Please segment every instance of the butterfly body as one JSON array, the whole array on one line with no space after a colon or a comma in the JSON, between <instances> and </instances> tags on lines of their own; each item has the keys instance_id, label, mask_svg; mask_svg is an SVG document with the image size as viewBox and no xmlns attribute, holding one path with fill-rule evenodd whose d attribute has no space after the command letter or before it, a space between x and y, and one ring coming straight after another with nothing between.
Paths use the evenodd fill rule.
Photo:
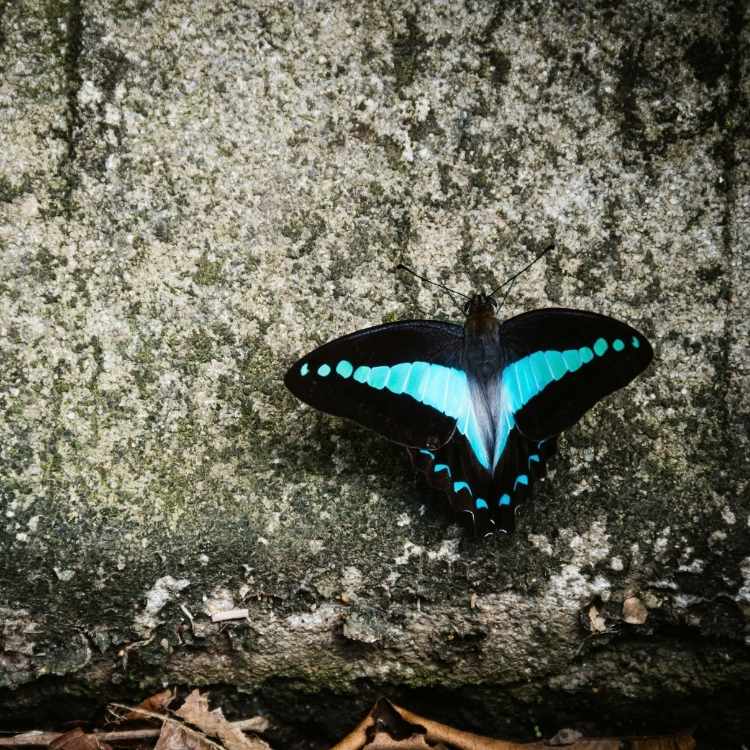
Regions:
<instances>
[{"instance_id":1,"label":"butterfly body","mask_svg":"<svg viewBox=\"0 0 750 750\"><path fill-rule=\"evenodd\" d=\"M512 531L515 510L531 490L534 480L543 475L547 459L556 452L557 435L572 425L598 400L629 382L649 364L653 353L648 341L629 325L600 314L564 309L535 310L501 322L496 317L493 296L480 293L472 296L465 306L466 320L464 326L437 321L415 320L375 326L329 342L298 361L286 373L285 384L300 399L322 411L354 420L407 447L413 462L434 488L446 492L454 509L468 513L479 533L491 530Z\"/></svg>"}]
</instances>

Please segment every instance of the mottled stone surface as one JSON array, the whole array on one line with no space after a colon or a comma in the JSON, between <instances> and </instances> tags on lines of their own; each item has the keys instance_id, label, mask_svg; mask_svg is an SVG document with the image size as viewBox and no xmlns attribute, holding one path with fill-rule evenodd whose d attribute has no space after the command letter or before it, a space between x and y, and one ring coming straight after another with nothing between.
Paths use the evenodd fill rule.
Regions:
<instances>
[{"instance_id":1,"label":"mottled stone surface","mask_svg":"<svg viewBox=\"0 0 750 750\"><path fill-rule=\"evenodd\" d=\"M651 0L620 4L247 2L29 2L0 2L0 715L5 722L76 713L112 697L137 697L164 684L224 686L227 707L259 706L276 721L287 748L300 736L331 738L352 724L380 692L476 731L528 738L585 720L592 729L666 730L692 724L719 743L750 732L747 706L750 668L749 333L750 323L748 34L742 1L678 6ZM401 260L464 292L498 284L554 238L557 248L517 282L502 314L551 305L582 307L622 317L654 341L656 361L643 378L600 405L563 439L555 470L520 513L514 537L473 542L413 483L400 450L352 425L311 412L286 393L280 380L289 361L333 336L405 316L457 319L445 294L390 271ZM210 615L235 607L249 608L248 621L213 624Z\"/></svg>"}]
</instances>

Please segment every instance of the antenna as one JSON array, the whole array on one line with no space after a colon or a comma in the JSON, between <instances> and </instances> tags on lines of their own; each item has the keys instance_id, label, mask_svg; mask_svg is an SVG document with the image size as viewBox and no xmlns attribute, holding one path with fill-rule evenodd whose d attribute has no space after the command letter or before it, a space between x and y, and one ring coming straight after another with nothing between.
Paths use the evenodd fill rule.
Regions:
<instances>
[{"instance_id":1,"label":"antenna","mask_svg":"<svg viewBox=\"0 0 750 750\"><path fill-rule=\"evenodd\" d=\"M538 256L519 271L514 274L500 285L487 296L492 297L505 286L512 283L522 274L526 271L551 250L555 247L554 243L550 243ZM510 291L509 289L508 291L503 299L504 302Z\"/></svg>"},{"instance_id":2,"label":"antenna","mask_svg":"<svg viewBox=\"0 0 750 750\"><path fill-rule=\"evenodd\" d=\"M463 313L463 309L453 296L455 294L469 300L469 296L455 290L453 290L441 283L433 281L426 277L419 274L409 267L402 263L400 263L395 267L394 272L401 270L405 270L426 283L436 286L447 292L454 305Z\"/></svg>"}]
</instances>

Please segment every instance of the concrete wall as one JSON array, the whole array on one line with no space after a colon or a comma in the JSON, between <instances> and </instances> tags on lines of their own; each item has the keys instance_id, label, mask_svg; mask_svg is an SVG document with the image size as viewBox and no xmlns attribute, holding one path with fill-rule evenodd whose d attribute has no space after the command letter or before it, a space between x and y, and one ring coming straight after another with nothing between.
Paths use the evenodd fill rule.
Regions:
<instances>
[{"instance_id":1,"label":"concrete wall","mask_svg":"<svg viewBox=\"0 0 750 750\"><path fill-rule=\"evenodd\" d=\"M0 2L0 686L0 714L7 723L92 709L107 698L138 695L167 684L224 686L227 701L258 701L280 724L323 739L344 730L380 692L482 732L531 737L583 718L658 730L693 723L726 738L747 731L750 608L748 326L750 316L747 31L742 3L607 3L61 2ZM553 240L557 248L518 281L501 315L547 306L575 306L621 317L649 335L657 355L646 375L593 410L563 438L554 472L522 509L512 538L472 541L414 481L401 450L353 425L315 413L289 396L280 380L289 362L328 339L372 324L409 317L458 319L445 293L390 272L400 260L463 292L494 286ZM236 605L250 609L248 621L212 625L210 614ZM634 596L639 616L624 618L623 601Z\"/></svg>"}]
</instances>

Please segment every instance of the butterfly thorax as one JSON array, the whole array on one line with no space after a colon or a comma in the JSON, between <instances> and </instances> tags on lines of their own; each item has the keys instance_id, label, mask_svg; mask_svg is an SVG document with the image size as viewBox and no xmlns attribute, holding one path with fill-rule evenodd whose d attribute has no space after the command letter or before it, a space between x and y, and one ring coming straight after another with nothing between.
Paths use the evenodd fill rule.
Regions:
<instances>
[{"instance_id":1,"label":"butterfly thorax","mask_svg":"<svg viewBox=\"0 0 750 750\"><path fill-rule=\"evenodd\" d=\"M482 293L474 294L465 307L467 315L464 327L464 365L468 375L483 383L494 379L499 369L501 352L500 341L500 323L495 315L496 302L493 298Z\"/></svg>"}]
</instances>

